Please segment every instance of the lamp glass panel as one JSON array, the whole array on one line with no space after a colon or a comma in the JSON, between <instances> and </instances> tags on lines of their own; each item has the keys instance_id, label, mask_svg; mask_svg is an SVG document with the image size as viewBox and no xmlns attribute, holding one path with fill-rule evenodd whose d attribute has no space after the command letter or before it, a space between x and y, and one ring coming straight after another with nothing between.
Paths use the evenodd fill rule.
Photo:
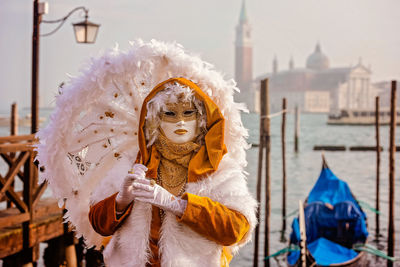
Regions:
<instances>
[{"instance_id":1,"label":"lamp glass panel","mask_svg":"<svg viewBox=\"0 0 400 267\"><path fill-rule=\"evenodd\" d=\"M98 30L99 27L96 25L88 25L87 28L87 40L85 40L89 43L93 43L95 42Z\"/></svg>"},{"instance_id":2,"label":"lamp glass panel","mask_svg":"<svg viewBox=\"0 0 400 267\"><path fill-rule=\"evenodd\" d=\"M86 29L85 25L74 25L74 28L76 40L78 43L82 43L86 42Z\"/></svg>"}]
</instances>

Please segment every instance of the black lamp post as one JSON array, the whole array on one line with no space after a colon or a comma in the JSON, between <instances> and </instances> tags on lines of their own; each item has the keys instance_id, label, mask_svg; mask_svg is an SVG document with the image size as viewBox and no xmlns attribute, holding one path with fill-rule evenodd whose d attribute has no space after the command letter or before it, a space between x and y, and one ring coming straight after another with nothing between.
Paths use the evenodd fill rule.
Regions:
<instances>
[{"instance_id":1,"label":"black lamp post","mask_svg":"<svg viewBox=\"0 0 400 267\"><path fill-rule=\"evenodd\" d=\"M39 3L39 0L34 0L33 7L33 24L32 47L32 84L31 113L31 134L36 133L38 129L39 103L39 94L38 90L39 76L39 42L40 36L48 36L58 31L68 18L75 12L82 9L85 13L85 20L81 22L72 24L73 26L77 43L94 43L97 36L98 29L100 25L93 23L88 20L88 10L84 7L79 7L75 8L62 18L57 20L42 20L42 15L46 13L46 9L47 7L45 3ZM52 31L46 34L40 35L40 23L59 23L59 25Z\"/></svg>"}]
</instances>

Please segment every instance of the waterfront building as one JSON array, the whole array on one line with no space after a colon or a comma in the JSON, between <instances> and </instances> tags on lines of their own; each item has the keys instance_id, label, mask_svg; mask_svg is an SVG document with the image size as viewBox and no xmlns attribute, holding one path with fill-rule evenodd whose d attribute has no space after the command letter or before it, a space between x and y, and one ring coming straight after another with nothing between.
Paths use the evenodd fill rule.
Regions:
<instances>
[{"instance_id":1,"label":"waterfront building","mask_svg":"<svg viewBox=\"0 0 400 267\"><path fill-rule=\"evenodd\" d=\"M344 67L331 67L329 58L322 52L321 45L317 43L314 52L308 56L305 67L295 67L293 58L290 59L288 68L283 70L278 70L278 60L275 55L272 65L272 73L268 73L258 76L253 83L253 87L256 91L255 95L256 99L255 111L259 111L259 89L260 79L269 78L269 87L271 107L271 111L276 111L281 109L281 99L286 97L289 109L293 109L296 105L304 112L333 113L337 113L343 110L370 110L374 109L374 98L379 92L379 88L375 87L371 82L371 72L370 68L365 66L360 59L358 64L354 66Z\"/></svg>"}]
</instances>

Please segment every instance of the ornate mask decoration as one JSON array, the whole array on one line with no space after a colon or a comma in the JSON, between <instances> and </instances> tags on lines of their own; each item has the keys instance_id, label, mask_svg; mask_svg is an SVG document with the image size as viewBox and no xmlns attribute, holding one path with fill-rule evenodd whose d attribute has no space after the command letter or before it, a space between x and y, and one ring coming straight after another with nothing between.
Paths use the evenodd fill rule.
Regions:
<instances>
[{"instance_id":1,"label":"ornate mask decoration","mask_svg":"<svg viewBox=\"0 0 400 267\"><path fill-rule=\"evenodd\" d=\"M178 101L178 103L166 103L166 110L161 111L161 122L160 126L161 130L168 139L174 143L180 144L195 140L199 133L198 130L198 113L193 103L189 102L184 102Z\"/></svg>"}]
</instances>

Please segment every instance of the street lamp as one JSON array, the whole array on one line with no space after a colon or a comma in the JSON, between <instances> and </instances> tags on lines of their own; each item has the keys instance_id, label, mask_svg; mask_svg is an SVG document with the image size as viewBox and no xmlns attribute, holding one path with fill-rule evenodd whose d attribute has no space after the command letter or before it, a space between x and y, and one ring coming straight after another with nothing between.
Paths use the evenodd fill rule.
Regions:
<instances>
[{"instance_id":1,"label":"street lamp","mask_svg":"<svg viewBox=\"0 0 400 267\"><path fill-rule=\"evenodd\" d=\"M74 23L73 26L74 28L76 41L79 43L94 43L96 38L99 26L99 24L96 24L89 21L88 22L87 18L83 21L78 23Z\"/></svg>"},{"instance_id":2,"label":"street lamp","mask_svg":"<svg viewBox=\"0 0 400 267\"><path fill-rule=\"evenodd\" d=\"M77 23L73 23L74 32L77 43L93 43L95 42L99 26L99 24L93 23L88 20L88 14L89 10L82 6L72 9L67 15L60 19L54 20L42 20L41 23L59 23L59 25L52 31L48 33L40 35L43 36L47 36L51 35L60 29L67 19L74 13L79 10L85 11L85 20L81 22ZM44 6L41 10L47 10Z\"/></svg>"},{"instance_id":3,"label":"street lamp","mask_svg":"<svg viewBox=\"0 0 400 267\"><path fill-rule=\"evenodd\" d=\"M55 20L42 20L42 15L47 13L47 3L39 3L39 0L34 0L33 7L33 24L32 47L32 88L31 111L32 116L31 119L31 132L32 134L36 133L38 129L39 99L38 85L39 81L39 40L40 36L47 36L51 35L60 29L67 19L75 12L82 9L85 13L85 20L81 22L73 24L75 36L77 43L94 43L96 39L99 26L101 25L93 23L88 20L88 9L82 6L75 8L62 18ZM59 25L52 31L48 33L40 35L40 23L59 23Z\"/></svg>"}]
</instances>

